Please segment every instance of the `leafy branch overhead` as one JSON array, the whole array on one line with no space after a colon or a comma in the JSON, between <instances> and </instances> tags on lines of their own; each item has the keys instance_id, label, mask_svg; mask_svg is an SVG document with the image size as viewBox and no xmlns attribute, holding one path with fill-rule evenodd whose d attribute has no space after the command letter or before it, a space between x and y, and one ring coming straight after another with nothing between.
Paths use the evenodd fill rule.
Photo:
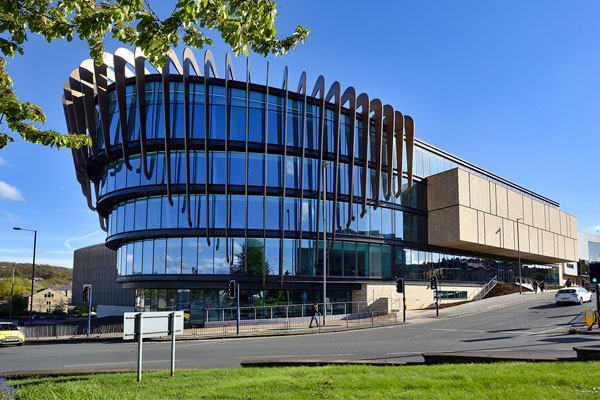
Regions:
<instances>
[{"instance_id":1,"label":"leafy branch overhead","mask_svg":"<svg viewBox=\"0 0 600 400\"><path fill-rule=\"evenodd\" d=\"M107 35L127 45L141 49L153 65L164 65L168 51L182 41L190 47L201 49L206 45L212 45L212 41L205 33L215 29L238 56L252 51L265 56L270 54L283 55L305 40L310 30L298 25L288 37L278 38L275 26L277 15L276 2L269 0L179 0L170 15L163 19L153 10L150 0L11 0L0 2L0 106L0 122L6 122L0 130L0 150L14 140L6 130L16 132L27 141L50 146L76 148L92 143L83 131L78 135L63 135L57 132L38 128L35 123L44 125L45 116L39 106L19 100L14 90L13 83L6 69L6 58L24 54L24 46L30 34L38 34L50 42L57 39L83 40L88 43L91 57L100 65L104 49L104 41Z\"/></svg>"}]
</instances>

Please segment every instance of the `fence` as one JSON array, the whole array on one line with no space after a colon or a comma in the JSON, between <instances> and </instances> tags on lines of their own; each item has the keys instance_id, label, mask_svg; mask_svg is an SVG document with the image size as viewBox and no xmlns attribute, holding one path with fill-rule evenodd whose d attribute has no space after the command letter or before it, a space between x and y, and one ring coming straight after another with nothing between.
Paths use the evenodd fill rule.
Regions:
<instances>
[{"instance_id":1,"label":"fence","mask_svg":"<svg viewBox=\"0 0 600 400\"><path fill-rule=\"evenodd\" d=\"M302 304L273 306L240 307L241 318L239 328L239 334L253 334L273 332L289 332L309 329L310 321L309 310L312 305ZM346 329L363 326L379 326L399 323L396 313L389 313L371 310L367 302L347 302L345 303L327 303L326 326L322 326L323 316L318 317L320 330L335 329ZM186 327L183 337L205 337L231 335L236 335L238 330L236 318L237 308L215 308L205 310L204 315L207 319L201 324ZM87 338L87 326L67 324L54 324L52 325L29 325L21 328L26 337L38 339L47 338ZM118 338L123 336L123 324L109 324L111 325L92 326L90 334L91 338Z\"/></svg>"},{"instance_id":2,"label":"fence","mask_svg":"<svg viewBox=\"0 0 600 400\"><path fill-rule=\"evenodd\" d=\"M43 324L38 325L26 325L20 328L27 338L80 338L87 337L87 325L59 324ZM91 327L90 335L96 338L111 338L122 337L123 333L123 323L119 324L110 324Z\"/></svg>"}]
</instances>

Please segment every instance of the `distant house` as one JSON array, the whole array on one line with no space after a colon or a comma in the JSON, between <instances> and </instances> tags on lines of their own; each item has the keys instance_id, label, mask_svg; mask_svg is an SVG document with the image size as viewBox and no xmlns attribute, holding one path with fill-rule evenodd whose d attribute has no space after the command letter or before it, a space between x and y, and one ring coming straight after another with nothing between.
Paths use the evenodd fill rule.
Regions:
<instances>
[{"instance_id":1,"label":"distant house","mask_svg":"<svg viewBox=\"0 0 600 400\"><path fill-rule=\"evenodd\" d=\"M71 298L71 291L69 286L56 289L49 288L41 289L34 293L33 298L33 311L40 313L50 313L58 308L63 309L66 314ZM30 292L23 292L23 297L26 298L29 306L31 299Z\"/></svg>"}]
</instances>

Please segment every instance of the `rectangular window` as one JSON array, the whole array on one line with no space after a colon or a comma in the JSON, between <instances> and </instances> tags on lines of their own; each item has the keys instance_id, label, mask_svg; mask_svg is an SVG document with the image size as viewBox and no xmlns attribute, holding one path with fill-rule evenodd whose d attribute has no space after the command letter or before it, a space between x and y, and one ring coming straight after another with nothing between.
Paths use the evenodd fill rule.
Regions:
<instances>
[{"instance_id":1,"label":"rectangular window","mask_svg":"<svg viewBox=\"0 0 600 400\"><path fill-rule=\"evenodd\" d=\"M282 156L276 155L268 154L267 159L267 186L281 188L283 183L282 178L282 170L283 172L282 163Z\"/></svg>"},{"instance_id":2,"label":"rectangular window","mask_svg":"<svg viewBox=\"0 0 600 400\"><path fill-rule=\"evenodd\" d=\"M142 243L141 241L138 241L134 242L134 249L133 270L132 274L141 274L142 272L142 266L143 256L142 247Z\"/></svg>"},{"instance_id":3,"label":"rectangular window","mask_svg":"<svg viewBox=\"0 0 600 400\"><path fill-rule=\"evenodd\" d=\"M214 274L213 263L213 252L214 242L211 241L211 246L208 245L205 238L200 238L198 244L198 249L197 268L192 269L192 274Z\"/></svg>"},{"instance_id":4,"label":"rectangular window","mask_svg":"<svg viewBox=\"0 0 600 400\"><path fill-rule=\"evenodd\" d=\"M265 241L264 251L265 257L264 264L263 269L264 267L263 273L266 275L279 275L279 251L280 239L267 238Z\"/></svg>"},{"instance_id":5,"label":"rectangular window","mask_svg":"<svg viewBox=\"0 0 600 400\"><path fill-rule=\"evenodd\" d=\"M162 203L162 211L161 228L165 229L172 228L176 228L177 226L178 217L177 213L178 209L178 196L172 196L173 205L169 204L168 196L161 197Z\"/></svg>"},{"instance_id":6,"label":"rectangular window","mask_svg":"<svg viewBox=\"0 0 600 400\"><path fill-rule=\"evenodd\" d=\"M166 274L181 274L182 248L181 244L182 240L181 238L167 238L167 255L166 259L167 263L167 267Z\"/></svg>"},{"instance_id":7,"label":"rectangular window","mask_svg":"<svg viewBox=\"0 0 600 400\"><path fill-rule=\"evenodd\" d=\"M245 197L240 195L232 195L230 198L230 214L229 219L230 223L230 227L234 229L245 229Z\"/></svg>"},{"instance_id":8,"label":"rectangular window","mask_svg":"<svg viewBox=\"0 0 600 400\"><path fill-rule=\"evenodd\" d=\"M210 109L209 119L210 133L209 138L214 139L224 139L225 137L224 127L225 123L225 111L224 106L225 102L224 91L225 88L221 86L210 86L210 104L209 111Z\"/></svg>"},{"instance_id":9,"label":"rectangular window","mask_svg":"<svg viewBox=\"0 0 600 400\"><path fill-rule=\"evenodd\" d=\"M284 124L283 107L284 99L281 97L273 95L269 95L269 102L268 125L268 144L283 145Z\"/></svg>"},{"instance_id":10,"label":"rectangular window","mask_svg":"<svg viewBox=\"0 0 600 400\"><path fill-rule=\"evenodd\" d=\"M248 196L248 210L252 211L248 213L248 229L263 229L263 202L264 198L261 196Z\"/></svg>"},{"instance_id":11,"label":"rectangular window","mask_svg":"<svg viewBox=\"0 0 600 400\"><path fill-rule=\"evenodd\" d=\"M283 256L284 270L284 276L292 276L296 275L297 255L299 250L298 247L298 240L292 239L285 239L284 242Z\"/></svg>"},{"instance_id":12,"label":"rectangular window","mask_svg":"<svg viewBox=\"0 0 600 400\"><path fill-rule=\"evenodd\" d=\"M229 155L229 185L245 185L246 175L245 177L246 165L246 157L244 153L232 152Z\"/></svg>"},{"instance_id":13,"label":"rectangular window","mask_svg":"<svg viewBox=\"0 0 600 400\"><path fill-rule=\"evenodd\" d=\"M246 135L245 131L246 123L246 94L245 90L234 88L229 89L230 94L229 107L230 108L229 115L229 139L233 141L241 141L245 142Z\"/></svg>"},{"instance_id":14,"label":"rectangular window","mask_svg":"<svg viewBox=\"0 0 600 400\"><path fill-rule=\"evenodd\" d=\"M370 276L369 273L369 244L361 243L357 243L356 246L357 249L356 254L357 275L360 277L366 277Z\"/></svg>"},{"instance_id":15,"label":"rectangular window","mask_svg":"<svg viewBox=\"0 0 600 400\"><path fill-rule=\"evenodd\" d=\"M126 181L127 179L126 186L129 187L135 187L140 185L141 167L141 161L139 155L133 155L135 156L130 156L129 161L133 169L130 170L126 168Z\"/></svg>"},{"instance_id":16,"label":"rectangular window","mask_svg":"<svg viewBox=\"0 0 600 400\"><path fill-rule=\"evenodd\" d=\"M263 186L264 178L264 154L252 153L248 153L248 186Z\"/></svg>"},{"instance_id":17,"label":"rectangular window","mask_svg":"<svg viewBox=\"0 0 600 400\"><path fill-rule=\"evenodd\" d=\"M147 229L159 229L161 225L161 197L150 197L147 201Z\"/></svg>"},{"instance_id":18,"label":"rectangular window","mask_svg":"<svg viewBox=\"0 0 600 400\"><path fill-rule=\"evenodd\" d=\"M282 199L278 197L272 197L268 196L270 197L266 197L266 204L265 208L266 212L265 219L266 224L265 228L273 230L280 230L281 208ZM287 214L283 217L287 218Z\"/></svg>"},{"instance_id":19,"label":"rectangular window","mask_svg":"<svg viewBox=\"0 0 600 400\"><path fill-rule=\"evenodd\" d=\"M124 231L133 231L134 229L135 213L135 200L129 200L125 205L125 222Z\"/></svg>"},{"instance_id":20,"label":"rectangular window","mask_svg":"<svg viewBox=\"0 0 600 400\"><path fill-rule=\"evenodd\" d=\"M182 245L182 274L192 274L197 267L198 247L198 238L183 238Z\"/></svg>"},{"instance_id":21,"label":"rectangular window","mask_svg":"<svg viewBox=\"0 0 600 400\"><path fill-rule=\"evenodd\" d=\"M146 230L147 206L147 198L142 198L135 201L135 217L134 230Z\"/></svg>"},{"instance_id":22,"label":"rectangular window","mask_svg":"<svg viewBox=\"0 0 600 400\"><path fill-rule=\"evenodd\" d=\"M225 154L222 152L211 152L209 157L209 170L211 174L211 184L225 184Z\"/></svg>"},{"instance_id":23,"label":"rectangular window","mask_svg":"<svg viewBox=\"0 0 600 400\"><path fill-rule=\"evenodd\" d=\"M344 257L343 263L344 273L343 271L344 276L353 277L357 275L356 266L356 244L351 242L343 242L343 259Z\"/></svg>"},{"instance_id":24,"label":"rectangular window","mask_svg":"<svg viewBox=\"0 0 600 400\"><path fill-rule=\"evenodd\" d=\"M154 239L154 253L153 274L165 274L166 270L166 239Z\"/></svg>"},{"instance_id":25,"label":"rectangular window","mask_svg":"<svg viewBox=\"0 0 600 400\"><path fill-rule=\"evenodd\" d=\"M377 244L370 244L370 272L369 276L377 278L381 277L381 245Z\"/></svg>"},{"instance_id":26,"label":"rectangular window","mask_svg":"<svg viewBox=\"0 0 600 400\"><path fill-rule=\"evenodd\" d=\"M265 124L264 101L265 94L253 91L249 92L249 111L248 109L249 117L248 123L249 129L249 142L265 143L264 137L265 129Z\"/></svg>"},{"instance_id":27,"label":"rectangular window","mask_svg":"<svg viewBox=\"0 0 600 400\"><path fill-rule=\"evenodd\" d=\"M224 238L213 238L214 244L214 253L213 257L214 269L214 274L229 274L230 270L229 264L226 258L226 252L227 248L226 246L226 242ZM231 249L231 244L234 239L229 239L230 247Z\"/></svg>"},{"instance_id":28,"label":"rectangular window","mask_svg":"<svg viewBox=\"0 0 600 400\"><path fill-rule=\"evenodd\" d=\"M143 243L143 247L142 270L142 274L149 275L153 273L153 262L154 258L153 253L153 246L154 240L144 240Z\"/></svg>"},{"instance_id":29,"label":"rectangular window","mask_svg":"<svg viewBox=\"0 0 600 400\"><path fill-rule=\"evenodd\" d=\"M133 243L128 243L126 246L127 251L126 260L126 264L125 275L131 275L133 272L134 251L134 247Z\"/></svg>"}]
</instances>

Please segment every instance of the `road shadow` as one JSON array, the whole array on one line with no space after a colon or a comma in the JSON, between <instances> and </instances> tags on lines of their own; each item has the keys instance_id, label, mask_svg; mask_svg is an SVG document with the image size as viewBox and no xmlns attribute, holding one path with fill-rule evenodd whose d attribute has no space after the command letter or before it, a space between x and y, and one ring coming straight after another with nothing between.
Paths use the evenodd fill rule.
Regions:
<instances>
[{"instance_id":1,"label":"road shadow","mask_svg":"<svg viewBox=\"0 0 600 400\"><path fill-rule=\"evenodd\" d=\"M497 340L510 339L514 337L512 336L503 336L499 337L495 337L476 339L472 339L462 340L461 342L469 343L473 342L477 342L490 341Z\"/></svg>"},{"instance_id":2,"label":"road shadow","mask_svg":"<svg viewBox=\"0 0 600 400\"><path fill-rule=\"evenodd\" d=\"M523 331L527 331L533 328L515 328L513 329L508 329L492 330L485 331L488 333L500 333L504 332Z\"/></svg>"},{"instance_id":3,"label":"road shadow","mask_svg":"<svg viewBox=\"0 0 600 400\"><path fill-rule=\"evenodd\" d=\"M545 304L529 307L529 309L548 309L558 307L553 303L549 304Z\"/></svg>"},{"instance_id":4,"label":"road shadow","mask_svg":"<svg viewBox=\"0 0 600 400\"><path fill-rule=\"evenodd\" d=\"M555 338L549 338L541 339L538 341L542 342L557 343L565 344L572 343L589 342L591 338L587 337L557 337Z\"/></svg>"}]
</instances>

